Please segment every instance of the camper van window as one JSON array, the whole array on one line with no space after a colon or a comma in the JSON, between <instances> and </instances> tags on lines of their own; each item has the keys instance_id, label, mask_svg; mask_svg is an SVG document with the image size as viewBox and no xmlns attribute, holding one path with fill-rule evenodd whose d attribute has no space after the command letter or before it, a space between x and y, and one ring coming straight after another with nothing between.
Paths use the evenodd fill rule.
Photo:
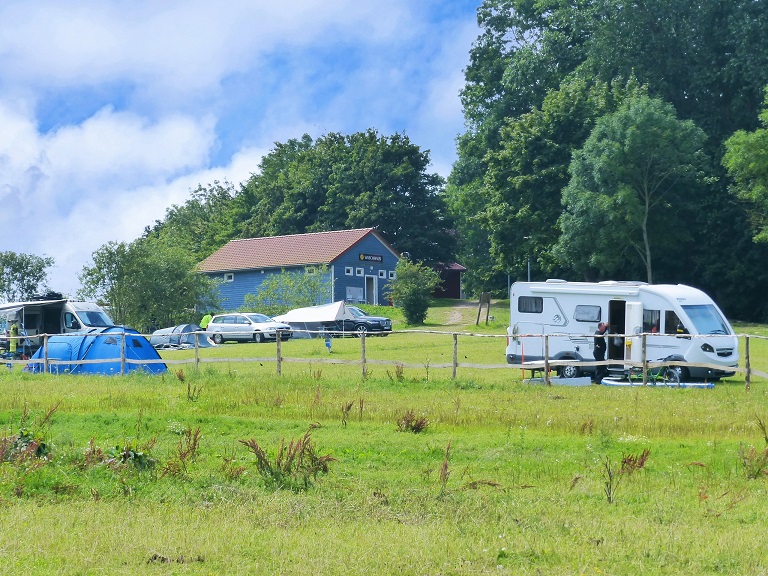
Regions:
<instances>
[{"instance_id":1,"label":"camper van window","mask_svg":"<svg viewBox=\"0 0 768 576\"><path fill-rule=\"evenodd\" d=\"M676 313L673 311L665 311L665 320L664 333L672 335L679 333L677 329L684 330L683 325Z\"/></svg>"},{"instance_id":2,"label":"camper van window","mask_svg":"<svg viewBox=\"0 0 768 576\"><path fill-rule=\"evenodd\" d=\"M601 307L593 305L576 305L574 313L574 320L584 322L601 322Z\"/></svg>"},{"instance_id":3,"label":"camper van window","mask_svg":"<svg viewBox=\"0 0 768 576\"><path fill-rule=\"evenodd\" d=\"M114 325L110 318L100 311L82 311L81 309L78 313L85 324L91 327L108 327Z\"/></svg>"},{"instance_id":4,"label":"camper van window","mask_svg":"<svg viewBox=\"0 0 768 576\"><path fill-rule=\"evenodd\" d=\"M518 312L525 313L543 313L543 297L523 296L518 297Z\"/></svg>"},{"instance_id":5,"label":"camper van window","mask_svg":"<svg viewBox=\"0 0 768 576\"><path fill-rule=\"evenodd\" d=\"M642 331L645 333L658 333L660 330L660 310L653 310L643 309L643 327Z\"/></svg>"},{"instance_id":6,"label":"camper van window","mask_svg":"<svg viewBox=\"0 0 768 576\"><path fill-rule=\"evenodd\" d=\"M684 305L683 309L691 320L698 333L703 334L731 334L727 324L715 307L711 304L704 304L700 305Z\"/></svg>"}]
</instances>

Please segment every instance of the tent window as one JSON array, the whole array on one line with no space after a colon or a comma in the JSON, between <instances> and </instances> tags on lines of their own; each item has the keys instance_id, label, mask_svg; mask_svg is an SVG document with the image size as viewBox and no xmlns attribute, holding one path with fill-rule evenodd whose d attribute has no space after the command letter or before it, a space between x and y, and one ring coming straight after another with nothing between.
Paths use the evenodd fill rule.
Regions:
<instances>
[{"instance_id":1,"label":"tent window","mask_svg":"<svg viewBox=\"0 0 768 576\"><path fill-rule=\"evenodd\" d=\"M132 338L130 339L131 343L131 346L135 348L139 348L143 347L143 345L140 339Z\"/></svg>"}]
</instances>

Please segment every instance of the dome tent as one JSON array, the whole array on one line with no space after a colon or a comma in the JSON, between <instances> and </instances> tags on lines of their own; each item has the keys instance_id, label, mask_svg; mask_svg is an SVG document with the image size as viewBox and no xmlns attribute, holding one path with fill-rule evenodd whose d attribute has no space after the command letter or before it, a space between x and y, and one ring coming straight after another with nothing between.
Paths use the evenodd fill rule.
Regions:
<instances>
[{"instance_id":1,"label":"dome tent","mask_svg":"<svg viewBox=\"0 0 768 576\"><path fill-rule=\"evenodd\" d=\"M48 361L54 360L61 363L49 364L49 371L54 373L91 374L117 375L121 373L121 352L125 337L125 373L140 370L150 373L157 374L167 372L167 366L161 362L140 362L145 361L161 361L160 356L145 337L133 329L120 326L113 326L71 335L56 335L48 337L47 348ZM40 373L44 371L45 350L42 346L32 357L25 370L34 373ZM102 360L102 362L82 364L76 362Z\"/></svg>"},{"instance_id":2,"label":"dome tent","mask_svg":"<svg viewBox=\"0 0 768 576\"><path fill-rule=\"evenodd\" d=\"M195 337L197 337L197 344L199 348L216 346L207 336L199 325L195 324L182 324L173 327L165 328L154 331L149 340L151 345L156 349L167 348L176 349L195 348Z\"/></svg>"}]
</instances>

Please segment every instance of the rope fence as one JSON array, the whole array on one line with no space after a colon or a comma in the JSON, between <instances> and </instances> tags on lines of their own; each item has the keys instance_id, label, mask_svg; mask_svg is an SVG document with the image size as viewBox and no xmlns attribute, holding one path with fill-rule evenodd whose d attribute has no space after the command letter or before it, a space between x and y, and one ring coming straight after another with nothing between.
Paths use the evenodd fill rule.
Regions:
<instances>
[{"instance_id":1,"label":"rope fence","mask_svg":"<svg viewBox=\"0 0 768 576\"><path fill-rule=\"evenodd\" d=\"M610 337L631 338L640 338L642 343L642 361L615 358L602 361L550 359L549 346L552 338L590 339L594 334L575 335L571 334L517 334L513 336L429 330L403 330L390 332L386 334L431 334L450 338L452 342L452 361L448 363L430 363L430 368L451 370L451 379L456 380L459 369L517 369L543 373L545 382L551 386L551 372L565 366L612 366L621 365L642 370L643 385L647 385L647 370L667 366L698 367L744 374L746 390L750 389L752 377L768 378L768 372L753 367L751 342L768 340L767 336L744 334L733 335L740 341L744 341L743 366L726 367L721 364L707 363L695 363L673 360L648 360L647 339L666 335L653 333L631 334L611 334ZM377 337L376 333L366 333L356 334L360 342L360 358L356 360L336 358L307 358L284 356L284 340L277 331L275 356L243 357L202 357L198 339L210 336L207 332L185 333L194 336L194 346L185 346L194 349L194 357L182 359L135 359L127 357L125 343L125 333L81 333L57 334L56 337L120 337L119 356L97 359L60 359L49 357L49 334L13 337L20 341L33 339L42 340L43 353L36 359L11 357L7 352L2 357L9 367L16 365L42 364L44 373L59 372L58 365L79 365L120 362L119 374L125 374L127 365L147 365L151 364L182 365L193 364L196 371L203 363L249 363L253 362L266 363L275 362L277 376L281 375L283 363L305 363L339 365L358 365L364 379L368 374L368 365L375 365L408 368L420 368L424 365L393 360L381 360L369 357L366 343L368 338ZM543 360L523 361L519 363L477 363L459 362L459 338L519 339L523 340L536 339L542 340ZM292 330L293 334L304 333L311 338L350 337L350 333L334 332L326 330ZM720 335L686 335L685 338L716 338ZM185 334L163 335L181 339ZM151 335L139 335L149 340ZM138 336L134 332L127 335Z\"/></svg>"}]
</instances>

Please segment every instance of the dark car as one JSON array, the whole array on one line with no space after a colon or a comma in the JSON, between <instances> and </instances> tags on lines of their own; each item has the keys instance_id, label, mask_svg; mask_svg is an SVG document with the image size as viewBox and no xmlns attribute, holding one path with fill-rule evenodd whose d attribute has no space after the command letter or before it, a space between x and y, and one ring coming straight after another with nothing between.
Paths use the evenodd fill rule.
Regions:
<instances>
[{"instance_id":1,"label":"dark car","mask_svg":"<svg viewBox=\"0 0 768 576\"><path fill-rule=\"evenodd\" d=\"M346 309L354 316L354 320L349 319L345 319L338 321L341 325L342 330L346 332L353 331L358 334L365 333L375 333L376 335L385 336L392 330L392 322L390 318L375 316L370 316L360 309L354 306L346 306Z\"/></svg>"}]
</instances>

